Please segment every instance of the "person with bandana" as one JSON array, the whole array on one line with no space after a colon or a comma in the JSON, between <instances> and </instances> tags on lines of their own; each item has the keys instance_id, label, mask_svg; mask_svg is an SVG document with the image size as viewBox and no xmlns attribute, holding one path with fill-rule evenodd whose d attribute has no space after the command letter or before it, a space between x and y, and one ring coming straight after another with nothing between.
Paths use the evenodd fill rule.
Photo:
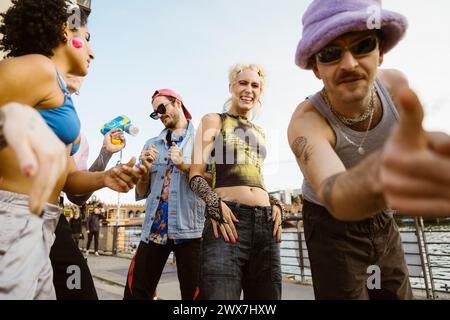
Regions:
<instances>
[{"instance_id":1,"label":"person with bandana","mask_svg":"<svg viewBox=\"0 0 450 320\"><path fill-rule=\"evenodd\" d=\"M195 297L199 282L201 237L203 228L205 206L202 200L195 195L189 187L188 181L195 133L191 115L180 96L174 91L170 89L159 89L152 96L153 111L150 116L153 120L160 120L165 128L159 136L149 139L144 146L140 158L141 163L148 169L149 173L138 181L136 188L136 201L146 199L146 211L140 243L130 265L123 299L136 299L149 300L153 299L156 288L169 255L172 251L176 258L177 272L180 285L181 296L183 300L191 300Z\"/></svg>"}]
</instances>

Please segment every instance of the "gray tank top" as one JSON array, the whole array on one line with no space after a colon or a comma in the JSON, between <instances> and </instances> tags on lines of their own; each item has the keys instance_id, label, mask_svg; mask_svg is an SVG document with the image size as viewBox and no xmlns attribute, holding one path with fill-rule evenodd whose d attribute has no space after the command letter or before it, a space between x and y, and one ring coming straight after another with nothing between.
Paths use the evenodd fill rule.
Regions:
<instances>
[{"instance_id":1,"label":"gray tank top","mask_svg":"<svg viewBox=\"0 0 450 320\"><path fill-rule=\"evenodd\" d=\"M378 149L384 144L392 128L399 118L398 113L390 96L380 79L376 78L375 85L382 104L383 114L380 122L374 128L369 131L363 146L365 151L365 155L360 155L357 147L348 142L343 133L352 141L358 145L360 144L366 132L361 132L355 131L342 124L336 116L332 112L319 92L312 96L308 97L314 107L328 122L335 133L336 139L335 151L343 163L347 170L353 167L369 154ZM323 206L315 192L313 190L309 181L305 178L303 182L302 189L303 195L305 199L316 204Z\"/></svg>"}]
</instances>

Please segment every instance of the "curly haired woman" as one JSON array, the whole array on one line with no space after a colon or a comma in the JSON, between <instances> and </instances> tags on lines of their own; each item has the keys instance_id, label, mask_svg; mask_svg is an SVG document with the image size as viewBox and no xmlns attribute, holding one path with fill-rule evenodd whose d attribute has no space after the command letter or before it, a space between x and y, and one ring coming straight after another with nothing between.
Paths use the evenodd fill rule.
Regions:
<instances>
[{"instance_id":1,"label":"curly haired woman","mask_svg":"<svg viewBox=\"0 0 450 320\"><path fill-rule=\"evenodd\" d=\"M75 154L79 146L80 122L62 76L70 73L77 76L87 76L89 65L94 56L89 44L90 36L87 27L87 12L73 1L55 0L14 0L8 11L2 15L0 49L6 51L8 58L0 62L0 107L12 101L34 107L58 137L67 147L67 156ZM132 188L137 178L138 173L132 173L133 160L125 166L98 173L77 172L72 156L69 160L69 165L52 190L42 186L48 196L48 204L30 203L31 211L28 205L29 200L28 195L32 185L34 172L28 167L22 169L9 145L0 151L0 299L55 299L55 290L52 282L53 272L49 257L50 248L53 242L55 228L59 217L58 199L62 190L72 194L83 194L105 187L126 192ZM33 127L33 123L20 123L20 125ZM57 175L57 169L49 175Z\"/></svg>"}]
</instances>

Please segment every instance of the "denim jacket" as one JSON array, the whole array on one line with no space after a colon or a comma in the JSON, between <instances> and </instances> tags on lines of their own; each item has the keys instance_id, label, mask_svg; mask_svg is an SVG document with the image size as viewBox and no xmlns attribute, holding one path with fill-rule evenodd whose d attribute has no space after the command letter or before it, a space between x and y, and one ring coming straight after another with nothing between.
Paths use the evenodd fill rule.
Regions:
<instances>
[{"instance_id":1,"label":"denim jacket","mask_svg":"<svg viewBox=\"0 0 450 320\"><path fill-rule=\"evenodd\" d=\"M189 186L189 174L182 171L174 167L172 175L172 179L169 188L168 230L168 235L170 239L190 239L201 238L205 219L204 215L205 209L205 203L193 193ZM152 226L159 203L168 162L166 143L166 137L168 129L164 129L158 137L151 138L146 143L143 149L147 149L154 145L158 151L157 159L153 163L149 172L150 178L149 193L140 198L136 193L136 201L147 198L146 203L146 211L141 238L141 241L148 243L148 237ZM194 143L195 129L192 123L189 122L186 134L183 140L179 146L183 153L184 163L191 163L191 157Z\"/></svg>"}]
</instances>

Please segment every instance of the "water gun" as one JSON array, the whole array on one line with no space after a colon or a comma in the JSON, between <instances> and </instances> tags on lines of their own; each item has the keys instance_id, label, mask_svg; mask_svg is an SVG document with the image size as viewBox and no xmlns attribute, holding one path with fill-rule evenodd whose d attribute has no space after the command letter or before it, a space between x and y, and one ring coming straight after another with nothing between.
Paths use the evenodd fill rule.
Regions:
<instances>
[{"instance_id":1,"label":"water gun","mask_svg":"<svg viewBox=\"0 0 450 320\"><path fill-rule=\"evenodd\" d=\"M104 135L105 135L110 131L114 129L120 129L125 132L133 136L136 136L139 132L139 128L132 124L130 119L124 115L121 115L110 121L102 125L101 130L100 132ZM112 137L112 143L115 144L121 144L123 140L123 133L121 133L121 135L117 137Z\"/></svg>"}]
</instances>

